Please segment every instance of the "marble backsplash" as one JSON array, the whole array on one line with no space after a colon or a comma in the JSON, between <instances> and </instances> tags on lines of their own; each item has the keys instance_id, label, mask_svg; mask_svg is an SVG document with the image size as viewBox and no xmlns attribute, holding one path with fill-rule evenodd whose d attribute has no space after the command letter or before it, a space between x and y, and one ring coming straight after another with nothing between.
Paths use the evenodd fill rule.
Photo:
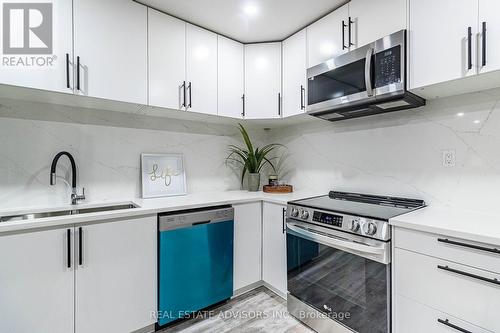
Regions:
<instances>
[{"instance_id":1,"label":"marble backsplash","mask_svg":"<svg viewBox=\"0 0 500 333\"><path fill-rule=\"evenodd\" d=\"M311 188L326 192L331 189L422 198L434 205L500 212L500 90L491 90L482 92L430 101L422 108L334 123L319 120L309 125L298 125L272 131L269 140L281 142L287 146L290 152L288 164L293 166L285 177L298 189ZM443 167L443 150L455 150L456 162L454 167Z\"/></svg>"},{"instance_id":2,"label":"marble backsplash","mask_svg":"<svg viewBox=\"0 0 500 333\"><path fill-rule=\"evenodd\" d=\"M207 134L214 131L211 124L195 124L199 127L194 129L192 123L176 127L184 127L184 131L165 131L45 121L7 118L0 118L0 209L12 209L18 207L69 204L70 188L61 178L70 179L69 161L64 156L59 162L57 171L58 177L56 186L49 186L50 165L55 154L64 150L69 151L76 159L78 170L78 188L85 187L88 201L117 201L128 200L141 195L140 169L140 153L184 153L188 192L197 192L240 189L240 183L236 174L224 164L228 145L237 143L235 136L221 134L235 132L233 127L217 127L218 134Z\"/></svg>"}]
</instances>

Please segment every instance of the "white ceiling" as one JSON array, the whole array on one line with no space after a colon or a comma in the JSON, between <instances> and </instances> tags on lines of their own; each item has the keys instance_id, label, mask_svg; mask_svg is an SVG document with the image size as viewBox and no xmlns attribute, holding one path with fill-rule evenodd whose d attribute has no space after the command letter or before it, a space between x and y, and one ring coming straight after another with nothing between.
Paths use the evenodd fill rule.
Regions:
<instances>
[{"instance_id":1,"label":"white ceiling","mask_svg":"<svg viewBox=\"0 0 500 333\"><path fill-rule=\"evenodd\" d=\"M298 30L347 2L347 0L137 0L142 3L197 25L245 43L282 40ZM256 13L246 13L250 9Z\"/></svg>"}]
</instances>

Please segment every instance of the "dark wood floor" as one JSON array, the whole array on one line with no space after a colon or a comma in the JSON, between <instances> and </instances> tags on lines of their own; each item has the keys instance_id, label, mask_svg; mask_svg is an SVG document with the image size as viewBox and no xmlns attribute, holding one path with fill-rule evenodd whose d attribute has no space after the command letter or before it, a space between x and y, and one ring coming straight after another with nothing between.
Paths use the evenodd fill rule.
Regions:
<instances>
[{"instance_id":1,"label":"dark wood floor","mask_svg":"<svg viewBox=\"0 0 500 333\"><path fill-rule=\"evenodd\" d=\"M314 332L300 323L286 311L286 301L263 286L254 290L237 297L218 307L197 315L195 318L184 321L174 326L169 327L160 331L162 333L211 333L246 332L250 333L257 332L290 333L309 333Z\"/></svg>"}]
</instances>

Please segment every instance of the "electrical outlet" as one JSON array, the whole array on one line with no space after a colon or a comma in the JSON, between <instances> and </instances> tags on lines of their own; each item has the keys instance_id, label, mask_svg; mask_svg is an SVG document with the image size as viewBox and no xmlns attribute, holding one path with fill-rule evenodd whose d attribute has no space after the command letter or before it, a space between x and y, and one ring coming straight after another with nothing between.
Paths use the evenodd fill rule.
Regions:
<instances>
[{"instance_id":1,"label":"electrical outlet","mask_svg":"<svg viewBox=\"0 0 500 333\"><path fill-rule=\"evenodd\" d=\"M442 153L442 162L444 167L455 167L456 160L455 155L455 150L449 149L447 150L443 150Z\"/></svg>"}]
</instances>

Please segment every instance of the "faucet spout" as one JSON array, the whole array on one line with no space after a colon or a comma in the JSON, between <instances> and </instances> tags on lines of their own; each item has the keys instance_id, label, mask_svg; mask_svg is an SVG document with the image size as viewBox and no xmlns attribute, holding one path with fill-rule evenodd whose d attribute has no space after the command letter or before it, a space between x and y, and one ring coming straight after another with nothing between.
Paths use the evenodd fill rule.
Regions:
<instances>
[{"instance_id":1,"label":"faucet spout","mask_svg":"<svg viewBox=\"0 0 500 333\"><path fill-rule=\"evenodd\" d=\"M71 165L72 173L72 191L71 198L72 204L77 204L77 200L85 200L85 192L81 195L77 195L76 180L76 164L74 159L72 155L68 152L62 151L55 156L52 162L50 173L50 185L56 185L56 170L57 164L61 156L67 156L70 161Z\"/></svg>"}]
</instances>

